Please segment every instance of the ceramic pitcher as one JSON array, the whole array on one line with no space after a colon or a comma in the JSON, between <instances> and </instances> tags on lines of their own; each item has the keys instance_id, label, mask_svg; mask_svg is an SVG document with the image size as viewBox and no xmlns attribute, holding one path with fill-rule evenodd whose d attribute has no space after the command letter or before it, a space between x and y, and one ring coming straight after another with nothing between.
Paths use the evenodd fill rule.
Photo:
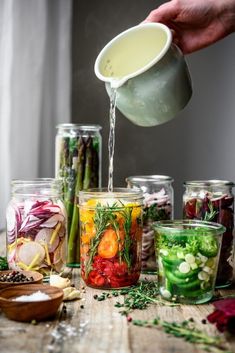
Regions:
<instances>
[{"instance_id":1,"label":"ceramic pitcher","mask_svg":"<svg viewBox=\"0 0 235 353\"><path fill-rule=\"evenodd\" d=\"M95 63L95 73L99 79L105 82L107 91L110 96L113 89L117 89L117 95L116 104L118 109L131 121L135 124L141 126L153 126L164 123L174 118L180 110L184 108L190 99L192 94L192 87L191 80L187 65L183 56L180 50L172 41L172 35L170 29L165 25L158 23L145 23L128 29L117 36L108 43L103 49L98 56Z\"/></svg>"}]
</instances>

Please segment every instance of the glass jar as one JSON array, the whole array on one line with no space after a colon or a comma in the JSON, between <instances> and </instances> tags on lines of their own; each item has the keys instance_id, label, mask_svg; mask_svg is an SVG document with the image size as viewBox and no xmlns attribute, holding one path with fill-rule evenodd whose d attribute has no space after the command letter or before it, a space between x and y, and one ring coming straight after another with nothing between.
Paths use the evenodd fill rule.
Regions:
<instances>
[{"instance_id":1,"label":"glass jar","mask_svg":"<svg viewBox=\"0 0 235 353\"><path fill-rule=\"evenodd\" d=\"M55 165L56 163L55 172L56 178L62 179L63 183L63 198L68 216L68 248L67 265L71 267L79 267L80 263L80 242L79 229L78 200L74 195L78 195L79 191L101 186L101 154L102 142L100 133L101 127L97 125L61 124L57 126L58 132L56 138Z\"/></svg>"},{"instance_id":2,"label":"glass jar","mask_svg":"<svg viewBox=\"0 0 235 353\"><path fill-rule=\"evenodd\" d=\"M176 302L187 304L199 304L209 301L213 296L220 251L222 235L225 229L222 225L216 223L193 220L175 220L169 221L156 222L154 225L156 254L159 270L158 275L159 291L161 296L166 300Z\"/></svg>"},{"instance_id":3,"label":"glass jar","mask_svg":"<svg viewBox=\"0 0 235 353\"><path fill-rule=\"evenodd\" d=\"M233 263L234 241L233 237L234 221L234 196L232 193L232 188L234 187L234 183L230 181L218 180L199 180L194 181L188 181L184 183L185 188L185 192L183 196L183 219L196 219L216 222L221 224L225 227L225 231L223 235L220 257L216 282L216 287L227 287L232 283L233 277Z\"/></svg>"},{"instance_id":4,"label":"glass jar","mask_svg":"<svg viewBox=\"0 0 235 353\"><path fill-rule=\"evenodd\" d=\"M7 207L6 213L7 229L7 257L9 268L16 270L33 270L38 271L47 276L52 271L60 272L64 266L66 259L67 214L62 199L62 184L58 179L37 179L29 181L23 180L13 180L11 184L11 193L12 197Z\"/></svg>"},{"instance_id":5,"label":"glass jar","mask_svg":"<svg viewBox=\"0 0 235 353\"><path fill-rule=\"evenodd\" d=\"M172 185L173 180L171 177L162 175L147 175L145 176L133 176L126 178L127 187L135 189L139 188L143 191L144 201L143 226L142 253L142 272L147 273L156 273L157 268L154 245L154 231L152 227L153 222L163 220L169 220L173 219L174 199L174 193Z\"/></svg>"},{"instance_id":6,"label":"glass jar","mask_svg":"<svg viewBox=\"0 0 235 353\"><path fill-rule=\"evenodd\" d=\"M81 234L81 274L84 281L88 286L105 289L112 288L120 288L135 285L139 279L141 268L141 251L142 229L142 206L143 200L141 191L136 191L122 188L118 188L109 193L106 189L100 189L88 191L80 191L79 196L80 230Z\"/></svg>"}]
</instances>

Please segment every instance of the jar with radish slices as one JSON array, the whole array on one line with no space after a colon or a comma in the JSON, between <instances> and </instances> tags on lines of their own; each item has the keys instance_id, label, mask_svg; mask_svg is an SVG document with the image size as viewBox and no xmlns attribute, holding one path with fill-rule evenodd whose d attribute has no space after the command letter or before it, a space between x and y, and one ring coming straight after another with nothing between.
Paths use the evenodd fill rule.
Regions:
<instances>
[{"instance_id":1,"label":"jar with radish slices","mask_svg":"<svg viewBox=\"0 0 235 353\"><path fill-rule=\"evenodd\" d=\"M163 175L143 175L139 176L131 176L126 178L127 186L134 189L141 189L143 193L144 199L143 226L142 255L142 272L152 274L156 273L157 269L157 264L155 255L154 240L154 231L152 227L153 222L163 220L169 220L173 219L174 194L172 184L173 180L171 177Z\"/></svg>"},{"instance_id":2,"label":"jar with radish slices","mask_svg":"<svg viewBox=\"0 0 235 353\"><path fill-rule=\"evenodd\" d=\"M81 274L84 281L88 286L103 289L128 287L136 284L139 278L141 269L141 252L142 230L142 202L143 200L141 191L136 191L129 189L116 188L111 193L105 189L101 189L90 191L80 191L79 196L80 232L81 236Z\"/></svg>"},{"instance_id":3,"label":"jar with radish slices","mask_svg":"<svg viewBox=\"0 0 235 353\"><path fill-rule=\"evenodd\" d=\"M184 183L185 188L185 192L183 196L183 215L184 219L194 219L215 222L221 224L225 227L225 231L223 235L222 243L219 262L218 271L216 279L216 287L227 287L232 284L233 279L234 257L234 196L231 189L234 187L234 182L223 180L195 180L193 181L188 181Z\"/></svg>"},{"instance_id":4,"label":"jar with radish slices","mask_svg":"<svg viewBox=\"0 0 235 353\"><path fill-rule=\"evenodd\" d=\"M7 234L7 257L9 268L16 270L34 270L46 275L52 271L59 272L62 270L66 262L67 214L63 203L61 200L61 192L62 188L61 181L48 178L49 179L19 180L13 180L11 184L12 196L6 210Z\"/></svg>"}]
</instances>

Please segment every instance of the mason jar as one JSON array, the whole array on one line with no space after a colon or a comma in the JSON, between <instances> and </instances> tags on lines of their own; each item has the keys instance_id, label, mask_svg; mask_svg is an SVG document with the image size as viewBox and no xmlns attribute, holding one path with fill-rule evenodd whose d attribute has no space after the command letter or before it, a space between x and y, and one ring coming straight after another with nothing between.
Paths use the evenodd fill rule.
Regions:
<instances>
[{"instance_id":1,"label":"mason jar","mask_svg":"<svg viewBox=\"0 0 235 353\"><path fill-rule=\"evenodd\" d=\"M79 191L97 187L101 187L101 155L102 141L100 132L101 128L99 125L62 124L57 125L58 131L56 137L55 164L55 176L63 181L63 198L68 216L68 247L67 266L74 267L79 267L80 263L80 245L79 226L78 203L78 198L74 195L78 195Z\"/></svg>"},{"instance_id":2,"label":"mason jar","mask_svg":"<svg viewBox=\"0 0 235 353\"><path fill-rule=\"evenodd\" d=\"M174 193L172 185L173 180L171 177L162 175L147 175L145 176L131 176L126 179L127 187L135 189L141 189L143 193L144 199L143 222L142 256L142 272L147 273L156 273L157 267L154 245L154 231L152 227L153 222L163 220L169 220L173 219L174 205Z\"/></svg>"},{"instance_id":3,"label":"mason jar","mask_svg":"<svg viewBox=\"0 0 235 353\"><path fill-rule=\"evenodd\" d=\"M7 254L7 260L10 269L17 270L31 270L38 271L47 276L51 271L60 272L63 268L66 262L67 215L62 198L62 185L59 180L47 178L49 179L19 180L13 180L11 183L11 199L7 207L6 214L6 220L7 230L6 234Z\"/></svg>"},{"instance_id":4,"label":"mason jar","mask_svg":"<svg viewBox=\"0 0 235 353\"><path fill-rule=\"evenodd\" d=\"M221 224L196 220L175 220L171 221L164 221L156 222L153 226L155 230L155 237L156 255L158 263L158 281L160 294L165 300L187 304L200 304L208 301L213 297L220 251L222 235L225 229Z\"/></svg>"},{"instance_id":5,"label":"mason jar","mask_svg":"<svg viewBox=\"0 0 235 353\"><path fill-rule=\"evenodd\" d=\"M216 282L216 287L227 287L232 283L234 262L233 258L234 248L234 196L231 189L234 187L234 182L223 180L197 180L195 181L188 181L184 183L185 188L185 192L183 196L183 215L184 219L196 219L216 222L221 224L225 227L225 231L223 235L220 257Z\"/></svg>"},{"instance_id":6,"label":"mason jar","mask_svg":"<svg viewBox=\"0 0 235 353\"><path fill-rule=\"evenodd\" d=\"M142 192L129 189L118 188L109 193L106 189L94 189L90 191L80 191L79 196L80 230L81 238L81 275L86 285L96 288L108 289L109 288L120 288L135 285L139 278L141 270L141 251L142 229L142 221L143 201Z\"/></svg>"}]
</instances>

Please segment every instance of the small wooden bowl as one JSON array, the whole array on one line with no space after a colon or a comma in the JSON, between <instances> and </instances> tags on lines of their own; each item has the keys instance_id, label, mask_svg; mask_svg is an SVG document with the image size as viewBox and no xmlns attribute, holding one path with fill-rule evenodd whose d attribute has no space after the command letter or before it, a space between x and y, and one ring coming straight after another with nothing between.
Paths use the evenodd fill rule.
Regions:
<instances>
[{"instance_id":1,"label":"small wooden bowl","mask_svg":"<svg viewBox=\"0 0 235 353\"><path fill-rule=\"evenodd\" d=\"M34 320L39 321L47 319L54 316L63 300L63 290L59 288L53 286L40 284L30 284L26 285L19 285L7 288L0 290L0 306L5 315L11 320L20 321L26 322ZM40 301L32 301L22 302L11 300L14 298L24 295L29 295L38 291L44 292L49 295L51 299Z\"/></svg>"},{"instance_id":2,"label":"small wooden bowl","mask_svg":"<svg viewBox=\"0 0 235 353\"><path fill-rule=\"evenodd\" d=\"M3 289L9 287L20 285L37 284L42 283L43 279L43 275L38 272L34 271L19 271L19 272L24 274L27 277L33 277L34 280L33 281L23 282L14 282L0 281L0 289ZM0 276L9 274L10 273L14 271L12 270L6 270L4 271L0 271Z\"/></svg>"}]
</instances>

